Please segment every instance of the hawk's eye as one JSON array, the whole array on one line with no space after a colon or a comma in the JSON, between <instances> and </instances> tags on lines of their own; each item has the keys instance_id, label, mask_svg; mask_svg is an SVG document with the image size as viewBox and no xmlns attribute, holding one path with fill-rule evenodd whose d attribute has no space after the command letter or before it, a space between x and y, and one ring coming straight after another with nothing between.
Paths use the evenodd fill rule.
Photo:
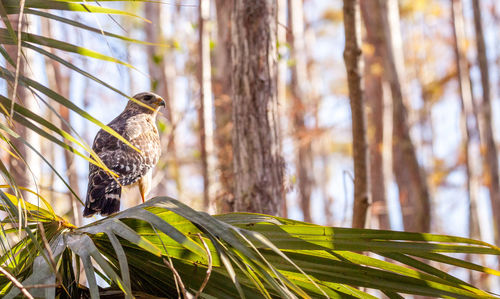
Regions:
<instances>
[{"instance_id":1,"label":"hawk's eye","mask_svg":"<svg viewBox=\"0 0 500 299\"><path fill-rule=\"evenodd\" d=\"M153 100L155 98L151 95L148 95L144 96L144 101L147 101L148 102Z\"/></svg>"}]
</instances>

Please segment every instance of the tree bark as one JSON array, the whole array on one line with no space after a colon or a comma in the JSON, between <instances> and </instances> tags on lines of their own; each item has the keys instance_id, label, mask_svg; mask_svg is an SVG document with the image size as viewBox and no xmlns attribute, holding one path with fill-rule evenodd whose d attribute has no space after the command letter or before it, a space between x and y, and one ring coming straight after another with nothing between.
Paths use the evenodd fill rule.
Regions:
<instances>
[{"instance_id":1,"label":"tree bark","mask_svg":"<svg viewBox=\"0 0 500 299\"><path fill-rule=\"evenodd\" d=\"M211 212L215 212L213 198L214 177L216 172L214 152L213 129L213 117L212 113L213 105L212 95L211 76L210 47L210 33L208 29L207 22L210 16L210 0L199 0L199 7L199 77L200 95L199 118L200 141L202 164L202 171L204 184L203 199L203 207L205 211Z\"/></svg>"},{"instance_id":2,"label":"tree bark","mask_svg":"<svg viewBox=\"0 0 500 299\"><path fill-rule=\"evenodd\" d=\"M479 0L473 0L474 24L476 37L477 55L481 77L482 93L482 102L479 108L479 124L482 147L482 151L484 151L484 166L486 181L490 195L491 207L494 221L495 243L500 246L500 181L498 165L498 156L493 131L493 125L490 88L489 70L484 37L480 4Z\"/></svg>"},{"instance_id":3,"label":"tree bark","mask_svg":"<svg viewBox=\"0 0 500 299\"><path fill-rule=\"evenodd\" d=\"M35 192L40 192L37 187L38 181L41 177L41 160L37 154L30 149L20 140L15 139L11 141L23 159L15 159L9 156L9 169L16 183L20 187L27 188ZM8 82L8 96L16 103L35 113L40 111L38 104L35 98L29 90L20 84L18 84L16 91L15 99L11 97L13 93L14 82ZM17 133L28 143L36 149L40 149L40 136L34 132L21 125L14 123L13 130ZM31 52L26 52L21 57L19 65L19 73L21 76L30 77L28 65L33 62ZM4 45L7 52L15 63L17 59L18 49L16 45ZM38 199L36 195L25 191L21 192L24 199L32 203L37 203ZM30 32L31 30L29 22L34 16L25 16L21 27L23 32ZM19 15L9 15L9 20L14 29L17 30L19 23ZM16 69L7 62L7 68L14 74Z\"/></svg>"},{"instance_id":4,"label":"tree bark","mask_svg":"<svg viewBox=\"0 0 500 299\"><path fill-rule=\"evenodd\" d=\"M384 118L388 113L384 106L383 71L384 71L382 51L384 41L383 36L384 33L380 24L380 19L378 15L373 13L377 8L376 1L370 0L361 0L360 4L363 20L365 25L366 33L365 41L368 47L364 57L365 66L364 70L365 86L365 93L370 96L366 98L367 116L367 136L369 145L371 192L372 202L372 214L376 216L378 221L378 227L381 229L390 229L390 225L386 201L386 175L384 165L390 157L387 157L384 150L388 145L384 143L384 133L388 133L384 129Z\"/></svg>"},{"instance_id":5,"label":"tree bark","mask_svg":"<svg viewBox=\"0 0 500 299\"><path fill-rule=\"evenodd\" d=\"M474 140L477 138L477 125L474 120L474 114L473 97L470 84L469 69L466 53L467 49L462 6L461 0L451 0L451 10L453 29L455 60L457 67L457 78L461 103L461 117L462 147L463 154L465 158L465 169L467 180L466 185L469 202L469 237L475 239L480 239L479 225L477 211L477 200L479 189L480 168L476 167L480 164L476 160L473 152L478 152L477 145Z\"/></svg>"},{"instance_id":6,"label":"tree bark","mask_svg":"<svg viewBox=\"0 0 500 299\"><path fill-rule=\"evenodd\" d=\"M307 66L304 36L304 27L303 0L288 0L289 26L291 29L291 59L294 63L291 68L291 84L292 104L290 108L292 123L293 121L295 140L297 149L296 166L298 181L300 206L304 217L304 221L311 222L310 200L314 182L313 171L313 158L310 138L304 121L305 111L305 107L309 101L307 84L308 80L307 71Z\"/></svg>"},{"instance_id":7,"label":"tree bark","mask_svg":"<svg viewBox=\"0 0 500 299\"><path fill-rule=\"evenodd\" d=\"M217 192L216 198L217 210L223 213L229 212L234 210L234 185L232 137L233 124L231 119L232 115L232 101L231 97L232 81L231 71L232 67L231 62L231 30L232 26L231 15L233 8L233 1L217 0L215 1L217 17L217 37L214 60L215 64L213 80L215 123L215 134L214 139L216 146L216 151L219 173L220 188Z\"/></svg>"},{"instance_id":8,"label":"tree bark","mask_svg":"<svg viewBox=\"0 0 500 299\"><path fill-rule=\"evenodd\" d=\"M11 156L9 156L9 170L14 180L18 186L28 188L30 187L31 181L26 163L21 159L15 159ZM17 154L26 159L29 153L28 149L23 142L16 139L11 142L18 152L15 154ZM27 92L23 86L17 86L16 99L10 99L16 101L17 104L20 100L25 101ZM21 125L14 123L13 126L14 131L19 134L22 138L26 138L28 129ZM5 45L6 50L13 61L16 61L17 53L17 46L11 45ZM20 68L20 74L23 75L25 63L21 57L19 68ZM8 93L10 97L13 92L13 85L9 81ZM15 18L9 18L13 27L17 29ZM7 68L14 74L16 69L8 64ZM22 192L23 196L28 196L28 192Z\"/></svg>"},{"instance_id":9,"label":"tree bark","mask_svg":"<svg viewBox=\"0 0 500 299\"><path fill-rule=\"evenodd\" d=\"M61 70L60 64L53 60L46 60L45 62L50 89L51 88L68 99L70 95L70 77L68 74L64 74ZM64 158L66 166L66 174L68 178L68 182L75 193L79 195L80 193L79 187L78 172L76 168L75 157L71 152L64 150ZM71 121L70 112L68 108L62 105L53 102L53 105L57 108L59 115L62 119L61 124L61 128L66 132L71 133L71 129L70 127ZM82 223L81 205L71 192L68 192L71 203L71 213L73 217L73 224L79 227ZM42 28L45 36L52 37L52 32L49 20L42 20ZM56 54L54 48L49 50L54 54ZM57 117L53 117L54 121Z\"/></svg>"},{"instance_id":10,"label":"tree bark","mask_svg":"<svg viewBox=\"0 0 500 299\"><path fill-rule=\"evenodd\" d=\"M288 31L287 20L288 0L277 0L277 50L278 54L277 79L277 100L279 104L278 108L279 122L280 128L284 129L282 121L285 119L280 117L287 114L288 109L287 96L287 79L288 61L286 58L289 49L287 41ZM287 218L288 211L287 206L287 200L285 197L282 203L282 217ZM280 147L282 147L282 139L280 139Z\"/></svg>"},{"instance_id":11,"label":"tree bark","mask_svg":"<svg viewBox=\"0 0 500 299\"><path fill-rule=\"evenodd\" d=\"M233 122L234 126L233 137L235 184L235 210L264 213L275 215L281 214L282 201L284 196L283 177L284 162L280 154L279 130L276 80L277 70L276 31L276 6L274 1L268 0L235 0L232 17L232 57Z\"/></svg>"},{"instance_id":12,"label":"tree bark","mask_svg":"<svg viewBox=\"0 0 500 299\"><path fill-rule=\"evenodd\" d=\"M393 39L394 32L399 32L399 29L394 27L399 26L399 16L397 3L392 0L387 1L378 1L379 8L378 13L380 17L384 32L384 74L390 86L392 96L393 112L393 169L398 187L400 201L403 217L405 230L409 231L426 232L430 231L431 215L431 202L425 175L419 164L412 139L410 135L410 129L407 110L405 106L401 81L403 69L402 48L395 43ZM396 41L401 37L396 36Z\"/></svg>"},{"instance_id":13,"label":"tree bark","mask_svg":"<svg viewBox=\"0 0 500 299\"><path fill-rule=\"evenodd\" d=\"M361 57L361 26L359 0L344 0L343 13L344 17L345 43L344 58L346 66L349 93L352 116L353 149L354 167L354 198L352 226L356 228L362 228L366 225L368 209L371 202L370 191L368 152L365 118L365 108L362 75L363 71Z\"/></svg>"}]
</instances>

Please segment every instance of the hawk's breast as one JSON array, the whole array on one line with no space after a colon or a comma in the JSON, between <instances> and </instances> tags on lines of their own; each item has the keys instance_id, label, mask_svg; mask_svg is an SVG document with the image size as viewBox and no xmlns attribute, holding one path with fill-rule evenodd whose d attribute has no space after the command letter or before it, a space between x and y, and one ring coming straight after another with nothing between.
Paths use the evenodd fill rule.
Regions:
<instances>
[{"instance_id":1,"label":"hawk's breast","mask_svg":"<svg viewBox=\"0 0 500 299\"><path fill-rule=\"evenodd\" d=\"M144 163L148 165L154 165L158 162L161 150L159 135L153 117L149 115L140 114L130 119L127 123L126 136L123 136L127 139L136 147L141 151L141 155L144 160Z\"/></svg>"}]
</instances>

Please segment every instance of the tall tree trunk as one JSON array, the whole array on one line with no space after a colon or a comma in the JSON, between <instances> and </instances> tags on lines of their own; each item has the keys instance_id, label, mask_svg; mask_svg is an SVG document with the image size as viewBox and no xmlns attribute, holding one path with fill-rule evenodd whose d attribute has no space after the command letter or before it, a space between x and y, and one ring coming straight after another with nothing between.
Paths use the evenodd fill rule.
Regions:
<instances>
[{"instance_id":1,"label":"tall tree trunk","mask_svg":"<svg viewBox=\"0 0 500 299\"><path fill-rule=\"evenodd\" d=\"M231 15L233 8L233 1L217 0L215 1L217 17L217 37L214 60L215 64L215 70L213 78L215 123L215 137L216 151L219 173L220 189L217 193L216 200L218 212L229 212L234 210L234 185L233 162L232 134L233 124L231 119L232 115L232 105L231 92L232 76L228 75L231 73L231 30L232 26Z\"/></svg>"},{"instance_id":2,"label":"tall tree trunk","mask_svg":"<svg viewBox=\"0 0 500 299\"><path fill-rule=\"evenodd\" d=\"M9 156L9 170L18 186L28 188L31 181L26 163L21 159L15 159L11 156ZM8 90L8 94L11 99L17 103L21 103L26 101L26 96L28 92L23 86L18 86L14 100L11 96L13 92L13 83L7 82L9 83ZM12 140L12 143L16 148L20 156L26 159L29 150L22 141ZM4 45L8 54L14 62L17 60L18 48L14 45ZM21 137L26 138L28 129L23 126L14 123L14 131L18 133ZM9 17L11 23L14 28L17 28L18 20L17 22L18 14L13 16ZM21 76L24 73L25 63L22 57L21 58L19 66ZM9 64L8 64L7 67L14 75L16 69ZM24 191L22 195L27 195Z\"/></svg>"},{"instance_id":3,"label":"tall tree trunk","mask_svg":"<svg viewBox=\"0 0 500 299\"><path fill-rule=\"evenodd\" d=\"M479 188L479 183L480 169L478 169L479 164L475 157L474 152L477 152L477 145L474 141L477 130L477 125L474 121L474 114L473 97L470 84L469 71L468 63L466 53L467 48L466 41L463 14L461 0L451 0L451 7L453 30L454 42L455 60L457 67L457 78L459 85L459 91L462 111L461 116L461 129L463 141L462 149L465 160L465 168L467 179L467 184L466 184L469 202L469 238L480 239L480 235L477 211L477 199Z\"/></svg>"},{"instance_id":4,"label":"tall tree trunk","mask_svg":"<svg viewBox=\"0 0 500 299\"><path fill-rule=\"evenodd\" d=\"M232 57L233 122L234 126L233 137L235 181L235 210L265 213L275 215L280 215L284 195L283 180L284 163L280 154L278 111L276 83L277 68L276 34L276 6L274 1L266 0L235 0L232 17Z\"/></svg>"},{"instance_id":5,"label":"tall tree trunk","mask_svg":"<svg viewBox=\"0 0 500 299\"><path fill-rule=\"evenodd\" d=\"M69 74L64 74L61 70L60 64L53 60L45 60L47 75L49 78L49 85L51 89L55 90L60 94L67 98L70 96L70 78ZM64 158L66 166L66 176L67 174L69 184L75 193L79 195L80 194L79 187L78 173L76 168L75 157L71 152L64 150ZM70 112L68 108L54 102L53 104L57 109L59 114L62 119L61 124L61 128L65 131L71 133L70 125L71 123ZM80 203L78 201L70 191L69 194L71 202L71 208L73 219L73 224L79 227L82 223L82 216ZM42 29L44 32L45 36L52 36L52 32L49 20L42 20ZM56 54L54 48L49 50L54 54Z\"/></svg>"},{"instance_id":6,"label":"tall tree trunk","mask_svg":"<svg viewBox=\"0 0 500 299\"><path fill-rule=\"evenodd\" d=\"M365 85L365 93L370 96L366 98L367 114L367 123L368 129L367 134L369 145L371 193L373 203L372 208L372 213L377 217L379 229L390 229L390 225L386 201L386 175L383 161L389 158L384 155L384 148L388 146L384 141L384 117L388 112L384 109L383 70L383 59L381 50L384 42L383 35L384 33L381 26L376 25L381 23L379 16L373 13L377 8L376 1L370 0L362 0L360 1L362 15L366 31L366 42L369 48L364 55L365 67L364 71Z\"/></svg>"},{"instance_id":7,"label":"tall tree trunk","mask_svg":"<svg viewBox=\"0 0 500 299\"><path fill-rule=\"evenodd\" d=\"M400 200L404 223L405 230L410 231L427 232L430 230L431 216L431 202L425 175L419 164L412 139L410 135L410 129L407 110L405 106L401 81L404 76L402 73L404 68L402 64L402 48L392 40L394 32L399 32L399 18L397 2L393 0L377 2L379 6L378 13L380 16L384 32L385 45L383 50L384 56L385 75L391 90L393 106L393 169L398 187ZM396 36L396 41L401 37Z\"/></svg>"},{"instance_id":8,"label":"tall tree trunk","mask_svg":"<svg viewBox=\"0 0 500 299\"><path fill-rule=\"evenodd\" d=\"M287 4L288 0L277 0L277 44L278 60L277 73L277 100L279 104L278 106L279 124L283 130L284 125L282 122L286 117L280 117L286 115L287 110L287 71L288 69L286 56L289 48L287 41L288 30L287 23L287 12L288 8ZM286 196L282 202L282 216L286 218L288 213ZM283 142L281 138L279 142ZM281 143L279 147L283 147Z\"/></svg>"},{"instance_id":9,"label":"tall tree trunk","mask_svg":"<svg viewBox=\"0 0 500 299\"><path fill-rule=\"evenodd\" d=\"M311 140L304 122L305 108L309 101L307 84L308 80L307 75L307 66L304 36L304 27L303 0L288 0L289 26L291 29L291 58L294 63L291 68L291 90L292 94L291 117L293 124L297 150L296 165L298 180L300 205L304 217L304 221L311 222L310 200L314 182L313 173L313 160L311 144Z\"/></svg>"},{"instance_id":10,"label":"tall tree trunk","mask_svg":"<svg viewBox=\"0 0 500 299\"><path fill-rule=\"evenodd\" d=\"M169 175L175 182L178 193L182 193L182 187L177 156L176 144L174 112L172 103L174 100L174 93L171 79L167 72L169 67L173 67L167 65L167 61L169 53L163 48L155 46L146 47L148 59L148 68L151 79L151 87L152 91L158 94L166 99L166 105L164 113L172 129L168 138L161 138L166 141L166 150L163 155L170 157L171 165L168 165ZM162 16L159 3L148 2L144 4L145 13L145 17L151 21L151 24L146 24L144 29L147 41L155 43L165 43L165 38L161 30ZM161 182L159 188L165 189L167 187ZM158 166L162 167L161 161Z\"/></svg>"},{"instance_id":11,"label":"tall tree trunk","mask_svg":"<svg viewBox=\"0 0 500 299\"><path fill-rule=\"evenodd\" d=\"M498 157L493 131L493 126L490 87L488 62L486 53L486 49L482 24L482 20L480 4L479 0L473 0L474 23L476 38L477 54L481 76L482 94L482 102L479 111L479 123L482 147L485 153L484 162L485 175L487 179L487 185L489 190L492 212L494 221L495 243L500 246L500 185Z\"/></svg>"},{"instance_id":12,"label":"tall tree trunk","mask_svg":"<svg viewBox=\"0 0 500 299\"><path fill-rule=\"evenodd\" d=\"M199 75L200 95L199 118L200 141L201 149L202 169L204 185L203 198L203 206L205 211L214 212L214 203L212 199L214 195L213 188L215 180L214 179L216 170L215 165L213 133L213 117L212 112L213 107L211 79L210 44L210 37L207 24L210 14L210 0L199 0L199 7Z\"/></svg>"},{"instance_id":13,"label":"tall tree trunk","mask_svg":"<svg viewBox=\"0 0 500 299\"><path fill-rule=\"evenodd\" d=\"M15 159L10 156L9 163L9 169L17 185L38 192L37 184L41 177L41 160L38 155L31 150L22 142L18 140L13 140L13 145L16 147L23 159ZM8 94L12 100L33 112L41 112L35 98L31 92L20 84L17 86L15 98L12 99L14 83L9 83L8 90ZM14 122L13 130L17 133L28 143L36 149L40 149L40 136L36 133ZM19 74L26 77L32 77L30 73L28 65L33 62L31 53L27 52L19 61ZM15 63L17 59L18 49L16 45L5 45L5 49ZM29 21L34 17L25 15L21 30L27 32L31 31ZM28 192L22 192L23 198L33 203L37 203L37 196ZM9 15L9 19L14 29L17 30L19 25L19 15ZM7 63L7 68L14 74L16 69Z\"/></svg>"},{"instance_id":14,"label":"tall tree trunk","mask_svg":"<svg viewBox=\"0 0 500 299\"><path fill-rule=\"evenodd\" d=\"M362 73L363 71L361 57L361 26L359 0L344 0L343 14L344 18L345 43L344 58L346 66L350 101L352 116L353 153L354 163L354 201L352 226L356 228L363 228L366 224L368 209L371 202L369 174L368 147L366 134L364 93L362 84Z\"/></svg>"}]
</instances>

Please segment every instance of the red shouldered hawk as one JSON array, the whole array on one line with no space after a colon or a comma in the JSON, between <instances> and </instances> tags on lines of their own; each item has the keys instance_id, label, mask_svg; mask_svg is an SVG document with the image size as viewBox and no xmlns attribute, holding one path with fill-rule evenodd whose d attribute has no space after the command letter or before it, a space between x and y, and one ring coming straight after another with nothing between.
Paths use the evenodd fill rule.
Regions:
<instances>
[{"instance_id":1,"label":"red shouldered hawk","mask_svg":"<svg viewBox=\"0 0 500 299\"><path fill-rule=\"evenodd\" d=\"M101 129L96 136L92 148L106 166L119 176L115 178L94 164L90 164L88 188L83 216L88 217L96 213L103 215L109 215L119 211L122 186L138 184L139 189L143 202L151 187L151 171L158 161L161 151L159 136L155 122L157 114L161 106L165 107L165 101L158 95L148 92L135 94L134 98L151 108L145 107L131 100L127 104L123 112L107 125L113 129L141 151L137 151L110 134Z\"/></svg>"}]
</instances>

